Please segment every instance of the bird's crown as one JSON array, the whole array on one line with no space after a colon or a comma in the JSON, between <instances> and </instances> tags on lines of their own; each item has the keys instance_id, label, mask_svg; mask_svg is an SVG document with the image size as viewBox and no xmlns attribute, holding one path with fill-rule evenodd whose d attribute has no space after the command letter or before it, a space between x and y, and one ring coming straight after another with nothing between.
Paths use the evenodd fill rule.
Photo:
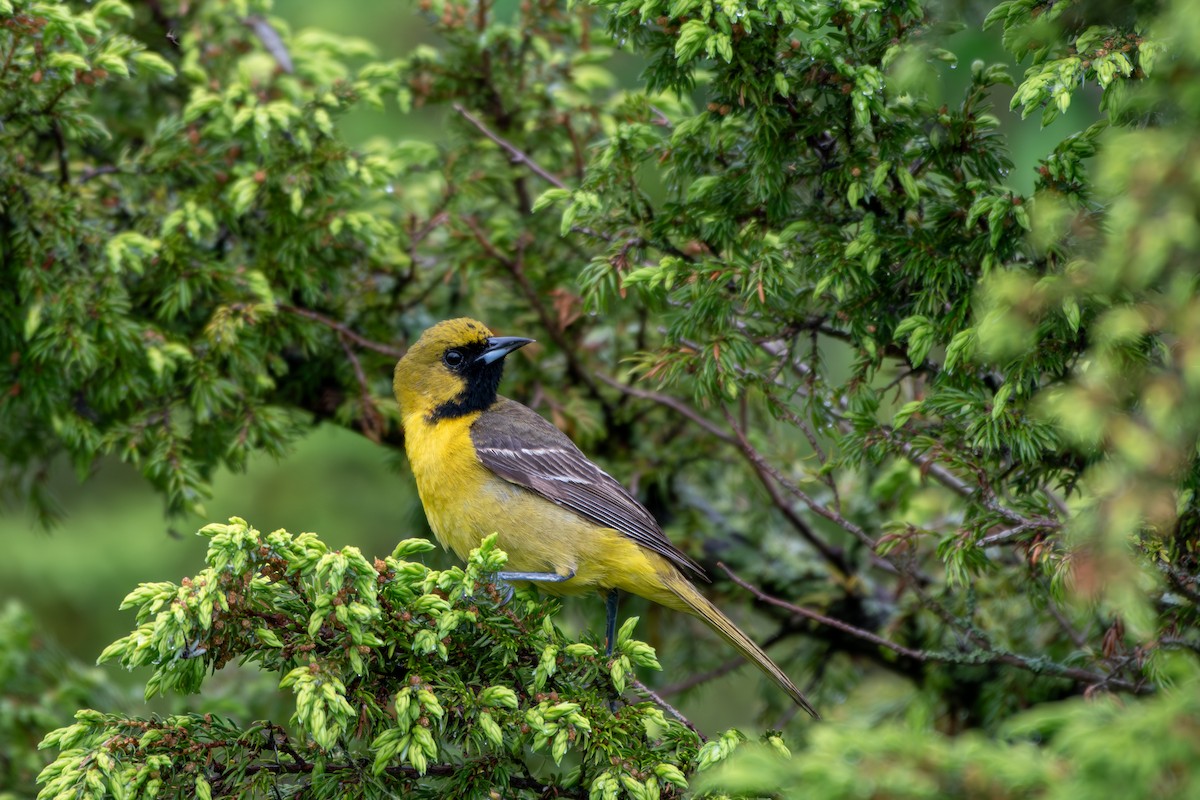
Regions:
<instances>
[{"instance_id":1,"label":"bird's crown","mask_svg":"<svg viewBox=\"0 0 1200 800\"><path fill-rule=\"evenodd\" d=\"M492 334L484 324L471 318L462 317L442 321L425 330L415 344L410 348L409 353L415 357L424 356L438 360L447 348L457 347L482 346Z\"/></svg>"}]
</instances>

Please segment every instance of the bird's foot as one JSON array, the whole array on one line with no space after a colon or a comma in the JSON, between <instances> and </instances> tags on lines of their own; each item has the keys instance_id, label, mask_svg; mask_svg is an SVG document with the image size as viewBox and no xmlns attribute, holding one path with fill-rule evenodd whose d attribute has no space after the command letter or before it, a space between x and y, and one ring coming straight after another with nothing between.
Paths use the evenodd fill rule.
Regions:
<instances>
[{"instance_id":1,"label":"bird's foot","mask_svg":"<svg viewBox=\"0 0 1200 800\"><path fill-rule=\"evenodd\" d=\"M514 591L511 581L526 581L538 583L558 583L568 581L576 575L573 569L566 573L543 572L500 571L489 575L489 582L495 589L497 605L502 607L508 603L512 598Z\"/></svg>"},{"instance_id":2,"label":"bird's foot","mask_svg":"<svg viewBox=\"0 0 1200 800\"><path fill-rule=\"evenodd\" d=\"M514 588L511 583L501 577L501 572L491 576L489 584L492 591L490 593L495 602L497 607L502 607L508 604L512 599L514 592Z\"/></svg>"},{"instance_id":3,"label":"bird's foot","mask_svg":"<svg viewBox=\"0 0 1200 800\"><path fill-rule=\"evenodd\" d=\"M473 591L464 593L464 599L476 602L492 602L498 608L507 605L511 600L514 594L514 588L511 583L501 578L498 573L492 573L480 578Z\"/></svg>"},{"instance_id":4,"label":"bird's foot","mask_svg":"<svg viewBox=\"0 0 1200 800\"><path fill-rule=\"evenodd\" d=\"M178 659L189 659L199 657L203 655L207 652L207 648L202 645L200 639L198 638L181 648L177 655Z\"/></svg>"}]
</instances>

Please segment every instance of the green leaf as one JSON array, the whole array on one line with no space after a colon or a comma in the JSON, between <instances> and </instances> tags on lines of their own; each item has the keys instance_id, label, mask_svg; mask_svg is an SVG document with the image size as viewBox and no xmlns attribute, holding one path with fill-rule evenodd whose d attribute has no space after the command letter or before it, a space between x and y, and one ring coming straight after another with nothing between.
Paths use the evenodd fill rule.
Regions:
<instances>
[{"instance_id":1,"label":"green leaf","mask_svg":"<svg viewBox=\"0 0 1200 800\"><path fill-rule=\"evenodd\" d=\"M706 45L712 33L707 24L699 19L692 19L683 23L676 40L674 50L676 58L680 64L684 64L692 60Z\"/></svg>"},{"instance_id":2,"label":"green leaf","mask_svg":"<svg viewBox=\"0 0 1200 800\"><path fill-rule=\"evenodd\" d=\"M44 305L39 301L30 304L26 313L23 331L23 336L26 341L32 340L41 324Z\"/></svg>"},{"instance_id":3,"label":"green leaf","mask_svg":"<svg viewBox=\"0 0 1200 800\"><path fill-rule=\"evenodd\" d=\"M991 419L999 419L1003 414L1013 390L1013 386L1009 383L1005 383L996 392L993 399L991 414Z\"/></svg>"},{"instance_id":4,"label":"green leaf","mask_svg":"<svg viewBox=\"0 0 1200 800\"><path fill-rule=\"evenodd\" d=\"M176 73L175 68L161 56L151 51L140 51L132 55L132 62L140 72L144 72L148 75L154 75L169 78L175 77Z\"/></svg>"},{"instance_id":5,"label":"green leaf","mask_svg":"<svg viewBox=\"0 0 1200 800\"><path fill-rule=\"evenodd\" d=\"M558 202L570 198L572 192L566 189L552 188L541 193L534 201L532 207L532 212L537 212Z\"/></svg>"},{"instance_id":6,"label":"green leaf","mask_svg":"<svg viewBox=\"0 0 1200 800\"><path fill-rule=\"evenodd\" d=\"M427 539L421 538L408 538L399 542L391 553L391 559L399 560L422 553L437 550L436 545Z\"/></svg>"}]
</instances>

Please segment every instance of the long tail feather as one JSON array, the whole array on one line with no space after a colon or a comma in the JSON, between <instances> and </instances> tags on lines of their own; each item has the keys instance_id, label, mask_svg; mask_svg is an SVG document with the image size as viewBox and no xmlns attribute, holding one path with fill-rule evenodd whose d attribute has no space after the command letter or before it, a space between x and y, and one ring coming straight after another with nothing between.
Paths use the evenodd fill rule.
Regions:
<instances>
[{"instance_id":1,"label":"long tail feather","mask_svg":"<svg viewBox=\"0 0 1200 800\"><path fill-rule=\"evenodd\" d=\"M815 719L821 719L819 714L790 679L770 658L764 651L689 582L681 576L677 580L669 581L668 586L680 600L689 612L701 619L742 655L752 662L777 683L792 699Z\"/></svg>"}]
</instances>

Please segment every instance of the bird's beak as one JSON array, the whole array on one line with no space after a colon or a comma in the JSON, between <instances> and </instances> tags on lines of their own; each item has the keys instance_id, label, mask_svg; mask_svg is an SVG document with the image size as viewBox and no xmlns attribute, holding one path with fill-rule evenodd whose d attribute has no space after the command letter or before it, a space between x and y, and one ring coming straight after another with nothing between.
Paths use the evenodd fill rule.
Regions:
<instances>
[{"instance_id":1,"label":"bird's beak","mask_svg":"<svg viewBox=\"0 0 1200 800\"><path fill-rule=\"evenodd\" d=\"M487 346L483 353L476 358L476 363L490 364L503 358L517 349L535 341L529 338L519 337L488 337Z\"/></svg>"}]
</instances>

